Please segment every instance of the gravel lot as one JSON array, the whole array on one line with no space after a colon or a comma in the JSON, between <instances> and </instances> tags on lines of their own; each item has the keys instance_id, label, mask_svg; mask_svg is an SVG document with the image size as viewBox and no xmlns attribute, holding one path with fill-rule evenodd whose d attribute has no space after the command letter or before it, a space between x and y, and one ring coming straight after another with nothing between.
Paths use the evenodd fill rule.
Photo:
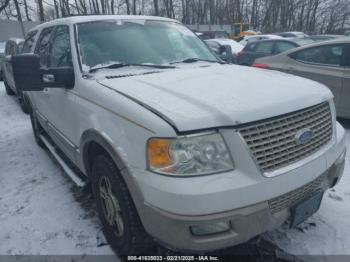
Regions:
<instances>
[{"instance_id":1,"label":"gravel lot","mask_svg":"<svg viewBox=\"0 0 350 262\"><path fill-rule=\"evenodd\" d=\"M100 225L89 196L82 194L64 174L60 168L46 152L35 144L32 133L29 117L22 113L16 99L6 95L2 82L0 82L0 219L1 223L0 238L0 255L26 254L33 255L85 255L104 254L109 255L114 254L104 240L100 229ZM287 252L295 255L316 254L350 254L350 159L348 154L346 171L340 185L326 193L320 211L296 229L291 230L281 229L265 234L263 238L277 245ZM350 149L350 121L340 121L347 129L347 145Z\"/></svg>"}]
</instances>

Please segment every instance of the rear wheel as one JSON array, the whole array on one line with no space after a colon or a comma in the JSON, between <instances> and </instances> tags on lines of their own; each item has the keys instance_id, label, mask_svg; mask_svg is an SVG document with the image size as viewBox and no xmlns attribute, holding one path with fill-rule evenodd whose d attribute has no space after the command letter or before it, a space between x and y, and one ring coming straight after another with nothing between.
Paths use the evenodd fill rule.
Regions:
<instances>
[{"instance_id":1,"label":"rear wheel","mask_svg":"<svg viewBox=\"0 0 350 262\"><path fill-rule=\"evenodd\" d=\"M15 95L14 91L10 88L5 79L4 78L4 82L6 93L7 95L11 96Z\"/></svg>"},{"instance_id":2,"label":"rear wheel","mask_svg":"<svg viewBox=\"0 0 350 262\"><path fill-rule=\"evenodd\" d=\"M40 136L43 132L43 129L37 119L33 110L31 110L30 115L31 122L34 136L36 143L42 148L46 147L45 146L45 145L41 139Z\"/></svg>"},{"instance_id":3,"label":"rear wheel","mask_svg":"<svg viewBox=\"0 0 350 262\"><path fill-rule=\"evenodd\" d=\"M153 247L153 241L144 230L130 194L124 181L119 171L111 159L107 156L103 155L99 155L94 159L92 170L92 188L98 212L102 223L105 236L112 248L120 255L124 255L139 254L145 252Z\"/></svg>"}]
</instances>

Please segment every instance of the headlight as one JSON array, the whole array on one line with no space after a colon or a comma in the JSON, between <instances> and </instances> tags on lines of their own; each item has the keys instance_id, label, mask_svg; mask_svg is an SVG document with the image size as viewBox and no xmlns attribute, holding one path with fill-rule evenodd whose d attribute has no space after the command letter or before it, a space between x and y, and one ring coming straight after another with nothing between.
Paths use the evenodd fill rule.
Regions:
<instances>
[{"instance_id":1,"label":"headlight","mask_svg":"<svg viewBox=\"0 0 350 262\"><path fill-rule=\"evenodd\" d=\"M210 134L194 136L186 136L175 139L162 139L156 138L148 140L147 151L149 168L155 172L168 175L202 175L223 172L231 170L234 168L232 160L225 143L221 135L217 133L213 134Z\"/></svg>"}]
</instances>

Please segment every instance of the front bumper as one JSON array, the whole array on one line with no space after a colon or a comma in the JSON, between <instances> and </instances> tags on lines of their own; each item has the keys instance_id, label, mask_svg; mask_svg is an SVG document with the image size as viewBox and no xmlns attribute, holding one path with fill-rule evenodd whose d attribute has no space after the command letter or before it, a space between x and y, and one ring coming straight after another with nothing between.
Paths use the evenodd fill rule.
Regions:
<instances>
[{"instance_id":1,"label":"front bumper","mask_svg":"<svg viewBox=\"0 0 350 262\"><path fill-rule=\"evenodd\" d=\"M264 232L277 228L290 218L290 209L299 199L294 197L294 201L290 201L283 209L273 211L271 207L272 201L277 201L274 199L250 206L228 212L201 216L185 216L169 213L154 207L148 206L144 208L144 218L143 223L146 229L157 241L171 249L190 252L201 252L220 249L236 245L245 242L254 237ZM315 180L293 191L279 197L285 200L288 196L295 195L295 191L304 192L302 196L307 197L311 195L317 190L324 191L334 186L340 179L344 169L345 157L345 150L335 163L325 172ZM201 236L194 235L191 231L191 227L219 223L222 222L228 222L231 228L226 232ZM314 182L318 184L305 195L305 190Z\"/></svg>"},{"instance_id":2,"label":"front bumper","mask_svg":"<svg viewBox=\"0 0 350 262\"><path fill-rule=\"evenodd\" d=\"M187 178L182 179L155 174L151 172L139 170L133 170L130 175L136 183L139 193L132 195L145 230L158 241L173 249L200 252L228 247L244 242L263 232L276 228L290 218L290 208L299 200L305 198L314 191L320 189L324 191L333 186L338 182L343 172L345 155L345 130L337 123L332 141L320 152L304 160L301 165L275 177L264 177L258 170L248 153L244 154L246 148L242 146L242 141L229 130L221 131L229 147L241 153L233 154L236 169L230 172L216 175ZM194 235L191 230L193 226L209 225L224 222L229 223L229 230L222 233L203 236ZM295 195L296 190L299 197L289 197L289 194ZM279 205L279 200L288 204Z\"/></svg>"}]
</instances>

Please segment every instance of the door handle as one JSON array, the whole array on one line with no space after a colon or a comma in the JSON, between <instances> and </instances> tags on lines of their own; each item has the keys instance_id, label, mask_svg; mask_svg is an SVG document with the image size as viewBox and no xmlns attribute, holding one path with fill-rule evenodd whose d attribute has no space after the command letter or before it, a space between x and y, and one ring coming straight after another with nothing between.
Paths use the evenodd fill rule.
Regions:
<instances>
[{"instance_id":1,"label":"door handle","mask_svg":"<svg viewBox=\"0 0 350 262\"><path fill-rule=\"evenodd\" d=\"M55 82L55 76L52 74L43 74L42 77L43 82L46 83L51 84Z\"/></svg>"}]
</instances>

